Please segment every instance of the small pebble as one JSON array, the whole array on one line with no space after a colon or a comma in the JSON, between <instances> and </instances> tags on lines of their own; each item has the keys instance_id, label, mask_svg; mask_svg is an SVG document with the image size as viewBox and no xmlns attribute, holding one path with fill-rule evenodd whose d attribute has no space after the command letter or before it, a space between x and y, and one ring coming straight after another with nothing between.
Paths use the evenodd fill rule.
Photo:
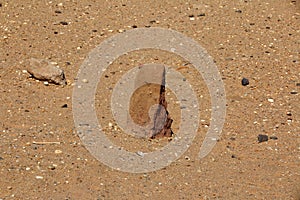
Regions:
<instances>
[{"instance_id":1,"label":"small pebble","mask_svg":"<svg viewBox=\"0 0 300 200\"><path fill-rule=\"evenodd\" d=\"M267 135L259 134L258 137L258 141L259 143L263 142L268 141L268 136Z\"/></svg>"},{"instance_id":2,"label":"small pebble","mask_svg":"<svg viewBox=\"0 0 300 200\"><path fill-rule=\"evenodd\" d=\"M60 150L55 150L55 154L61 154L63 152Z\"/></svg>"},{"instance_id":3,"label":"small pebble","mask_svg":"<svg viewBox=\"0 0 300 200\"><path fill-rule=\"evenodd\" d=\"M292 91L289 93L293 94L297 94L299 92L296 91Z\"/></svg>"},{"instance_id":4,"label":"small pebble","mask_svg":"<svg viewBox=\"0 0 300 200\"><path fill-rule=\"evenodd\" d=\"M65 104L60 107L64 108L67 108L68 106L69 105Z\"/></svg>"},{"instance_id":5,"label":"small pebble","mask_svg":"<svg viewBox=\"0 0 300 200\"><path fill-rule=\"evenodd\" d=\"M87 79L83 79L82 82L84 83L88 83L88 80Z\"/></svg>"},{"instance_id":6,"label":"small pebble","mask_svg":"<svg viewBox=\"0 0 300 200\"><path fill-rule=\"evenodd\" d=\"M196 20L195 19L195 17L190 17L189 19L192 21Z\"/></svg>"},{"instance_id":7,"label":"small pebble","mask_svg":"<svg viewBox=\"0 0 300 200\"><path fill-rule=\"evenodd\" d=\"M62 25L68 25L68 22L62 21L59 23Z\"/></svg>"},{"instance_id":8,"label":"small pebble","mask_svg":"<svg viewBox=\"0 0 300 200\"><path fill-rule=\"evenodd\" d=\"M136 154L142 157L144 157L145 154L143 152L139 151L137 151Z\"/></svg>"},{"instance_id":9,"label":"small pebble","mask_svg":"<svg viewBox=\"0 0 300 200\"><path fill-rule=\"evenodd\" d=\"M243 86L245 86L249 85L249 80L247 78L243 78L241 82Z\"/></svg>"},{"instance_id":10,"label":"small pebble","mask_svg":"<svg viewBox=\"0 0 300 200\"><path fill-rule=\"evenodd\" d=\"M43 179L43 177L41 176L36 176L36 179Z\"/></svg>"},{"instance_id":11,"label":"small pebble","mask_svg":"<svg viewBox=\"0 0 300 200\"><path fill-rule=\"evenodd\" d=\"M273 103L274 103L274 99L270 98L269 97L268 102Z\"/></svg>"},{"instance_id":12,"label":"small pebble","mask_svg":"<svg viewBox=\"0 0 300 200\"><path fill-rule=\"evenodd\" d=\"M275 136L270 136L269 138L273 140L277 140L279 138Z\"/></svg>"}]
</instances>

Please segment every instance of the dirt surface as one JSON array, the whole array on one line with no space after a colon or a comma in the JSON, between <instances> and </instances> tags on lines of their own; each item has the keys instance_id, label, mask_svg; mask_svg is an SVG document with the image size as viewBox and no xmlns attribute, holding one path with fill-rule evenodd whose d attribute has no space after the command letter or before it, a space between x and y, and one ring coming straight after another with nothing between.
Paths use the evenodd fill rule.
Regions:
<instances>
[{"instance_id":1,"label":"dirt surface","mask_svg":"<svg viewBox=\"0 0 300 200\"><path fill-rule=\"evenodd\" d=\"M213 199L300 199L300 63L300 0L281 0L263 1L259 0L173 1L37 1L12 0L0 2L0 150L0 199ZM182 157L163 169L151 173L139 174L124 173L110 168L98 161L88 152L75 131L72 112L72 93L77 73L83 61L91 50L107 38L120 32L136 28L152 26L173 29L199 42L214 59L222 76L226 90L227 108L226 119L221 138L208 156L200 160L197 157L201 143L210 124L210 97L205 82L186 61L167 52L151 51L132 52L117 59L109 68L101 78L96 97L97 115L108 137L116 143L133 152L138 150L151 151L168 143L167 139L156 140L138 139L121 132L112 120L109 105L110 89L127 70L140 64L153 62L167 64L186 76L196 92L201 105L199 130L193 144ZM65 72L68 82L68 86L46 85L31 78L26 71L26 61L31 58L47 59L57 63ZM172 92L167 90L168 109L174 121L172 126L176 135L180 117L180 109ZM259 134L278 137L258 144L257 138ZM153 94L157 89L145 88L145 98L159 98ZM248 78L250 85L242 86L241 81L243 77ZM139 110L137 106L132 115Z\"/></svg>"}]
</instances>

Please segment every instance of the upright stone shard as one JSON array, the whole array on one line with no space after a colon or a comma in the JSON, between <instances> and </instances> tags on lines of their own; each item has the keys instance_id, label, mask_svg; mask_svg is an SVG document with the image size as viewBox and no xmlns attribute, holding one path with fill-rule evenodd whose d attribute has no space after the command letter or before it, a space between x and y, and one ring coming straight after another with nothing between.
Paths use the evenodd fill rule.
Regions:
<instances>
[{"instance_id":1,"label":"upright stone shard","mask_svg":"<svg viewBox=\"0 0 300 200\"><path fill-rule=\"evenodd\" d=\"M151 120L149 128L150 129L148 134L150 138L171 137L173 134L171 127L173 121L171 118L169 113L167 109L167 102L165 96L166 72L164 66L159 64L149 64L144 66L144 65L140 66L140 67L135 80L135 87L138 88L146 84L154 84L159 85L160 89L158 95L159 97L157 102L158 106L156 106L154 112L149 113L153 116L150 116ZM146 109L150 105L145 105L149 102L142 98L148 98L140 94L139 100L139 104L145 104L144 106ZM146 113L149 110L145 109ZM153 90L156 91L158 90Z\"/></svg>"}]
</instances>

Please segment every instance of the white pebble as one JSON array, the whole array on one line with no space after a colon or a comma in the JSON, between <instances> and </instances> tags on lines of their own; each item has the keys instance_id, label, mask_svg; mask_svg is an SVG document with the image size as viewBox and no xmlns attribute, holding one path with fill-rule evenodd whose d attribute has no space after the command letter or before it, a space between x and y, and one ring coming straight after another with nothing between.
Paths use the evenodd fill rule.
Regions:
<instances>
[{"instance_id":1,"label":"white pebble","mask_svg":"<svg viewBox=\"0 0 300 200\"><path fill-rule=\"evenodd\" d=\"M139 151L137 151L136 154L142 157L144 157L145 154L143 152Z\"/></svg>"},{"instance_id":2,"label":"white pebble","mask_svg":"<svg viewBox=\"0 0 300 200\"><path fill-rule=\"evenodd\" d=\"M84 83L88 83L88 80L87 79L83 79L82 82Z\"/></svg>"},{"instance_id":3,"label":"white pebble","mask_svg":"<svg viewBox=\"0 0 300 200\"><path fill-rule=\"evenodd\" d=\"M274 99L269 98L268 101L268 102L273 103L274 103Z\"/></svg>"},{"instance_id":4,"label":"white pebble","mask_svg":"<svg viewBox=\"0 0 300 200\"><path fill-rule=\"evenodd\" d=\"M43 177L41 176L36 176L36 179L43 179Z\"/></svg>"},{"instance_id":5,"label":"white pebble","mask_svg":"<svg viewBox=\"0 0 300 200\"><path fill-rule=\"evenodd\" d=\"M55 150L55 154L61 154L63 152L60 150Z\"/></svg>"}]
</instances>

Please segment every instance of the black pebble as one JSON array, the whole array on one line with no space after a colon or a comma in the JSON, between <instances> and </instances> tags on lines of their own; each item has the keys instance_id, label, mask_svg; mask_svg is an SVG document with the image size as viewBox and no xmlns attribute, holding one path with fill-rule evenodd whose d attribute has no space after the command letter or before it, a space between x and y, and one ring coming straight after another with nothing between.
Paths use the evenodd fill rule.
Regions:
<instances>
[{"instance_id":1,"label":"black pebble","mask_svg":"<svg viewBox=\"0 0 300 200\"><path fill-rule=\"evenodd\" d=\"M296 86L300 86L300 83L296 83Z\"/></svg>"},{"instance_id":2,"label":"black pebble","mask_svg":"<svg viewBox=\"0 0 300 200\"><path fill-rule=\"evenodd\" d=\"M293 94L297 94L299 92L293 91L289 93Z\"/></svg>"},{"instance_id":3,"label":"black pebble","mask_svg":"<svg viewBox=\"0 0 300 200\"><path fill-rule=\"evenodd\" d=\"M3 160L2 156L1 158L0 156L0 160Z\"/></svg>"},{"instance_id":4,"label":"black pebble","mask_svg":"<svg viewBox=\"0 0 300 200\"><path fill-rule=\"evenodd\" d=\"M68 25L68 22L62 21L59 23L62 25Z\"/></svg>"},{"instance_id":5,"label":"black pebble","mask_svg":"<svg viewBox=\"0 0 300 200\"><path fill-rule=\"evenodd\" d=\"M55 13L59 14L63 13L61 11L57 10L56 9Z\"/></svg>"},{"instance_id":6,"label":"black pebble","mask_svg":"<svg viewBox=\"0 0 300 200\"><path fill-rule=\"evenodd\" d=\"M249 80L247 78L243 78L241 82L243 86L249 85Z\"/></svg>"},{"instance_id":7,"label":"black pebble","mask_svg":"<svg viewBox=\"0 0 300 200\"><path fill-rule=\"evenodd\" d=\"M60 106L63 108L67 108L69 106L66 104L62 105L64 106Z\"/></svg>"},{"instance_id":8,"label":"black pebble","mask_svg":"<svg viewBox=\"0 0 300 200\"><path fill-rule=\"evenodd\" d=\"M258 137L258 141L259 143L263 142L268 141L268 136L266 135L259 134Z\"/></svg>"},{"instance_id":9,"label":"black pebble","mask_svg":"<svg viewBox=\"0 0 300 200\"><path fill-rule=\"evenodd\" d=\"M137 28L137 25L133 25L132 28Z\"/></svg>"}]
</instances>

